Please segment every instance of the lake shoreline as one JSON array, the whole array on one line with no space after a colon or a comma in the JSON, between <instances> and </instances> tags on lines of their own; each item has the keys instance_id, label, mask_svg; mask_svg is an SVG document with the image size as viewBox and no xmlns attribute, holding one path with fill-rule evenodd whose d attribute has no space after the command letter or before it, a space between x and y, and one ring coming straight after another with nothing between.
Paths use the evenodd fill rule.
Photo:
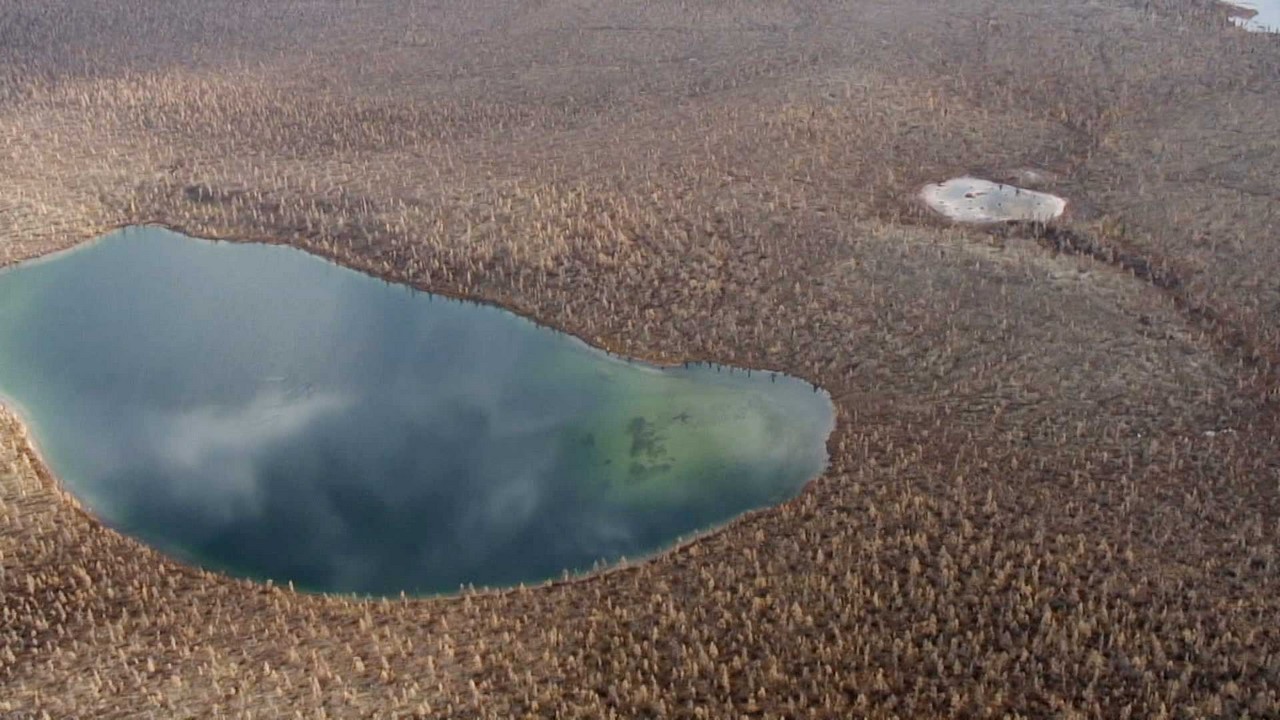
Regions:
<instances>
[{"instance_id":1,"label":"lake shoreline","mask_svg":"<svg viewBox=\"0 0 1280 720\"><path fill-rule=\"evenodd\" d=\"M157 224L143 226L133 225L123 227L92 240L58 252L28 260L0 271L0 282L9 273L27 272L45 267L44 263L59 260L70 260L72 254L101 246L97 244L115 238L117 243L127 242L133 233L161 228L174 236L159 242L167 244L189 241L213 245L226 243L243 247L280 247L299 254L288 262L295 263L304 258L308 261L321 261L331 267L354 272L363 279L379 280L408 289L413 287L343 265L331 259L292 247L287 243L259 243L187 236ZM53 470L39 444L31 415L12 395L0 394L0 410L7 409L23 430L23 439L30 448L29 457L41 467L40 475L48 481L60 496L73 499L74 508L93 522L134 542L144 542L123 531L113 523L100 516L78 499ZM510 311L498 303L459 301L464 304L474 305L499 313L490 317L500 318L502 323L514 321L540 332L550 331L570 343L569 347L580 348L629 370L633 368L642 372L681 369L681 364L657 365L638 359L615 355L599 348L579 337ZM776 507L768 504L746 510L725 521L717 521L702 529L681 532L679 542L649 551L626 552L624 568L646 563L722 530L737 521L739 517ZM196 571L224 576L233 581L241 581L249 577L251 582L264 583L269 574L264 571L253 571L247 576L238 576L220 569L238 566L249 568L248 560L238 561L232 558L208 558L204 561L194 562L171 555L166 560L187 566ZM367 593L338 590L324 590L313 586L315 582L295 578L304 589L299 591L308 594L349 596L374 601L385 598L381 592L373 591ZM726 379L717 383L727 382L736 372L741 379L749 378L754 371L763 383L765 375L778 376L777 372L728 366L708 363L702 372L713 370L718 374L724 369ZM837 420L830 396L824 389L822 395L831 411L822 442L825 458L830 456L829 442ZM614 569L614 563L605 563L598 569L561 572L570 575L572 582L581 582ZM414 599L433 599L455 597L459 592L445 590L408 593ZM480 585L499 593L511 590L514 584L495 584L478 581L467 585ZM524 582L532 586L555 585L567 580L554 578ZM806 474L806 479L799 487L798 495L825 473ZM783 383L798 384L806 382L782 374ZM279 586L295 584L278 577L273 584ZM772 380L762 387L770 390L773 386ZM446 296L439 296L449 302L457 299ZM690 363L683 363L683 369L690 369ZM189 547L178 554L193 552ZM813 393L819 390L813 385Z\"/></svg>"}]
</instances>

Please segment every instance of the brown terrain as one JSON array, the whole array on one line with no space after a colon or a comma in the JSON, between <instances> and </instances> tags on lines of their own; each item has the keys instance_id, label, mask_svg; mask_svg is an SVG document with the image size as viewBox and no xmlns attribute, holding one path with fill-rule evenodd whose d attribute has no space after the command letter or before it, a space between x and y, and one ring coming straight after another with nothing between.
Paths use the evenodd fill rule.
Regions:
<instances>
[{"instance_id":1,"label":"brown terrain","mask_svg":"<svg viewBox=\"0 0 1280 720\"><path fill-rule=\"evenodd\" d=\"M362 270L433 291L494 301L622 353L663 360L699 359L784 370L827 387L839 408L828 470L799 497L655 559L581 581L440 599L369 601L300 594L185 568L94 522L42 468L12 415L0 418L0 718L552 717L569 718L1280 717L1280 38L1232 28L1223 9L1197 0L596 0L198 0L0 0L0 265L69 247L122 224L161 223L203 236L288 243ZM1000 180L1027 168L1045 174L1040 188L1069 198L1068 216L1047 226L958 227L932 216L913 199L922 184L969 172Z\"/></svg>"}]
</instances>

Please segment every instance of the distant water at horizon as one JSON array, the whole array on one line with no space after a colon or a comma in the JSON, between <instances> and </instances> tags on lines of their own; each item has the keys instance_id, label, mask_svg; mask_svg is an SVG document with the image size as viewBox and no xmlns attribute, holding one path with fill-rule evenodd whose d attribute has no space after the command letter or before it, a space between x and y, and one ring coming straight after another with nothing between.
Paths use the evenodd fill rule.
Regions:
<instances>
[{"instance_id":1,"label":"distant water at horizon","mask_svg":"<svg viewBox=\"0 0 1280 720\"><path fill-rule=\"evenodd\" d=\"M1230 5L1256 12L1252 17L1233 17L1232 22L1250 31L1280 33L1280 0L1224 0Z\"/></svg>"}]
</instances>

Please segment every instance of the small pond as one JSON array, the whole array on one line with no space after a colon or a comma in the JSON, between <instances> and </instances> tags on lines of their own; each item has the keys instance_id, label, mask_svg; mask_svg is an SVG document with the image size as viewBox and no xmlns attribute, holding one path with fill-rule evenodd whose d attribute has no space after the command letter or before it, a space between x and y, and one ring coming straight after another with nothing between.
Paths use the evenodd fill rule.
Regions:
<instances>
[{"instance_id":1,"label":"small pond","mask_svg":"<svg viewBox=\"0 0 1280 720\"><path fill-rule=\"evenodd\" d=\"M448 300L378 280L284 246L208 242L153 228L132 228L70 252L0 271L0 394L23 416L54 475L103 522L186 562L242 576L293 583L303 590L383 595L449 593L466 584L493 587L535 582L654 552L745 512L789 499L824 468L834 409L825 393L802 381L775 373L707 366L664 368L618 358L498 308Z\"/></svg>"},{"instance_id":2,"label":"small pond","mask_svg":"<svg viewBox=\"0 0 1280 720\"><path fill-rule=\"evenodd\" d=\"M1019 221L1032 221L1045 222L1060 217L1067 206L1065 200L1054 195L972 177L965 176L925 186L920 192L921 199L933 210L957 222L986 224Z\"/></svg>"}]
</instances>

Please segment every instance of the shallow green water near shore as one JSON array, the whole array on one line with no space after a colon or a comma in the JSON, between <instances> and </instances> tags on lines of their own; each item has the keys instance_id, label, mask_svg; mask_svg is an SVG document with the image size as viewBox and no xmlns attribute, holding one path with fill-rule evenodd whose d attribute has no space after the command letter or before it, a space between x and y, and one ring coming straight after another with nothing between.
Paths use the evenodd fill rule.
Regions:
<instances>
[{"instance_id":1,"label":"shallow green water near shore","mask_svg":"<svg viewBox=\"0 0 1280 720\"><path fill-rule=\"evenodd\" d=\"M412 292L285 247L207 242L150 227L121 231L75 251L0 272L0 392L22 413L54 474L104 522L182 560L222 571L322 591L382 594L452 592L464 585L503 586L538 581L662 549L681 537L793 496L826 465L825 441L834 421L830 398L807 383L781 375L709 366L664 369L619 359L503 310Z\"/></svg>"}]
</instances>

